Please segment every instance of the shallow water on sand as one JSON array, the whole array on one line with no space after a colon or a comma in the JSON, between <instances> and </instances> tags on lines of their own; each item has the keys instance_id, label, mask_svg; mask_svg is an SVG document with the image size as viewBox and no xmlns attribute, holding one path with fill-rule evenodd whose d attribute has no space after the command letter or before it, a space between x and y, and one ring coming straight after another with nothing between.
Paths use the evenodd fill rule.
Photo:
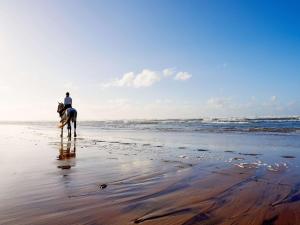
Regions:
<instances>
[{"instance_id":1,"label":"shallow water on sand","mask_svg":"<svg viewBox=\"0 0 300 225\"><path fill-rule=\"evenodd\" d=\"M300 224L300 144L299 135L240 133L159 132L152 130L108 130L89 127L79 127L78 138L59 138L59 132L53 124L14 124L0 124L0 176L0 224L139 224Z\"/></svg>"}]
</instances>

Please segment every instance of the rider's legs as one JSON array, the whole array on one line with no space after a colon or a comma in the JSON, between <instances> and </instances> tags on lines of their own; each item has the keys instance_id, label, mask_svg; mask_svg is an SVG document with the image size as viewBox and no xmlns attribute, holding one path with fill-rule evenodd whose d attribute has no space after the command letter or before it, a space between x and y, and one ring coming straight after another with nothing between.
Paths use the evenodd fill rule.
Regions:
<instances>
[{"instance_id":1,"label":"rider's legs","mask_svg":"<svg viewBox=\"0 0 300 225\"><path fill-rule=\"evenodd\" d=\"M72 107L71 104L65 104L64 106L64 110L65 110Z\"/></svg>"}]
</instances>

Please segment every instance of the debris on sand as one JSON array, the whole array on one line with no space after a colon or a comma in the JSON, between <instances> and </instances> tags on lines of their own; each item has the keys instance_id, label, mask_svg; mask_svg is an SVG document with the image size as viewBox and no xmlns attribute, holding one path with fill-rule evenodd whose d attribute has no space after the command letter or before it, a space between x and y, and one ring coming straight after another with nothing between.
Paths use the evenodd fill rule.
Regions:
<instances>
[{"instance_id":1,"label":"debris on sand","mask_svg":"<svg viewBox=\"0 0 300 225\"><path fill-rule=\"evenodd\" d=\"M99 185L100 189L105 189L107 186L107 184L101 184Z\"/></svg>"},{"instance_id":2,"label":"debris on sand","mask_svg":"<svg viewBox=\"0 0 300 225\"><path fill-rule=\"evenodd\" d=\"M71 169L71 166L69 165L61 165L63 166L59 166L57 167L63 170L67 169Z\"/></svg>"},{"instance_id":3,"label":"debris on sand","mask_svg":"<svg viewBox=\"0 0 300 225\"><path fill-rule=\"evenodd\" d=\"M231 158L230 157L229 162L235 161L237 161L246 160L244 158L240 157L233 157L235 158Z\"/></svg>"},{"instance_id":4,"label":"debris on sand","mask_svg":"<svg viewBox=\"0 0 300 225\"><path fill-rule=\"evenodd\" d=\"M280 157L285 158L291 159L296 158L295 156L289 155L283 155Z\"/></svg>"},{"instance_id":5,"label":"debris on sand","mask_svg":"<svg viewBox=\"0 0 300 225\"><path fill-rule=\"evenodd\" d=\"M240 155L249 156L258 156L263 154L255 153L239 153Z\"/></svg>"},{"instance_id":6,"label":"debris on sand","mask_svg":"<svg viewBox=\"0 0 300 225\"><path fill-rule=\"evenodd\" d=\"M197 151L204 152L208 151L210 150L204 149L197 149Z\"/></svg>"}]
</instances>

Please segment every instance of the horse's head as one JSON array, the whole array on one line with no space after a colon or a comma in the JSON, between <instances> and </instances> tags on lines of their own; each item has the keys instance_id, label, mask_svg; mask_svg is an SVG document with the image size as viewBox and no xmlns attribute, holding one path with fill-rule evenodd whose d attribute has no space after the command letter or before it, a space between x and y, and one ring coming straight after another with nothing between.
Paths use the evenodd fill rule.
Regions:
<instances>
[{"instance_id":1,"label":"horse's head","mask_svg":"<svg viewBox=\"0 0 300 225\"><path fill-rule=\"evenodd\" d=\"M64 104L59 102L58 103L57 111L60 115L64 109Z\"/></svg>"}]
</instances>

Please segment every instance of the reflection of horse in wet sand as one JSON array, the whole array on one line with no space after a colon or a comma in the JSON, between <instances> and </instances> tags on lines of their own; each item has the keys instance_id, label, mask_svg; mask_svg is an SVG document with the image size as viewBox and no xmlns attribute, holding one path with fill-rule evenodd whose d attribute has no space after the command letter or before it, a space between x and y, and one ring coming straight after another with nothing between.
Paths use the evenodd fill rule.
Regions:
<instances>
[{"instance_id":1,"label":"reflection of horse in wet sand","mask_svg":"<svg viewBox=\"0 0 300 225\"><path fill-rule=\"evenodd\" d=\"M64 146L63 139L61 139L61 142L59 150L59 154L57 158L57 160L61 161L60 166L59 164L58 168L63 169L69 169L73 166L74 162L71 160L74 159L76 156L76 140L74 137L73 148L70 147L72 147L72 143L71 138L69 138L66 146Z\"/></svg>"},{"instance_id":2,"label":"reflection of horse in wet sand","mask_svg":"<svg viewBox=\"0 0 300 225\"><path fill-rule=\"evenodd\" d=\"M59 114L61 118L59 127L61 128L61 137L63 137L63 128L67 123L68 125L68 137L71 137L71 122L75 123L74 124L74 137L76 137L77 136L76 131L77 117L77 113L76 109L72 108L65 109L64 105L63 103L59 103L58 106L57 111Z\"/></svg>"}]
</instances>

